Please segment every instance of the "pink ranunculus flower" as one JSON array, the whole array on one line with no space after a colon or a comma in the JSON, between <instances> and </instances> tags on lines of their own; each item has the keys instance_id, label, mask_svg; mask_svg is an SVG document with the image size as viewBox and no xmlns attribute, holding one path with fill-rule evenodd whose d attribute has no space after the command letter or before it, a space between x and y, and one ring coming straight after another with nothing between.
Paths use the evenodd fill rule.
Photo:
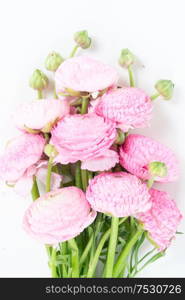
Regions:
<instances>
[{"instance_id":1,"label":"pink ranunculus flower","mask_svg":"<svg viewBox=\"0 0 185 300\"><path fill-rule=\"evenodd\" d=\"M86 169L90 171L96 172L97 171L105 171L109 170L115 166L119 161L119 156L117 152L112 150L106 150L101 156L94 158L93 158L89 160L83 161L81 165L81 169Z\"/></svg>"},{"instance_id":2,"label":"pink ranunculus flower","mask_svg":"<svg viewBox=\"0 0 185 300\"><path fill-rule=\"evenodd\" d=\"M30 129L37 130L41 130L45 132L49 132L54 124L59 120L69 113L70 109L69 104L67 100L49 99L42 99L38 100L34 100L25 104L22 104L17 107L13 114L13 120L17 128L24 130L28 130Z\"/></svg>"},{"instance_id":3,"label":"pink ranunculus flower","mask_svg":"<svg viewBox=\"0 0 185 300\"><path fill-rule=\"evenodd\" d=\"M74 186L60 189L47 193L43 196L38 199L30 205L25 214L23 222L23 226L27 233L33 237L41 242L48 244L54 244L68 240L69 240L80 234L81 232L93 222L96 216L96 212L92 210L90 206L85 197L84 192L80 189Z\"/></svg>"},{"instance_id":4,"label":"pink ranunculus flower","mask_svg":"<svg viewBox=\"0 0 185 300\"><path fill-rule=\"evenodd\" d=\"M120 147L120 163L126 170L144 180L148 180L151 176L148 170L148 165L152 162L156 162L154 161L165 163L167 170L167 175L163 177L155 177L155 180L161 182L168 182L176 180L178 177L179 171L178 162L174 154L170 149L156 141L148 137L142 135L136 134L130 134L126 139L124 144Z\"/></svg>"},{"instance_id":5,"label":"pink ranunculus flower","mask_svg":"<svg viewBox=\"0 0 185 300\"><path fill-rule=\"evenodd\" d=\"M175 236L176 231L179 224L182 218L182 216L174 201L170 197L168 193L154 189L150 189L149 194L150 192L152 202L152 206L147 212L141 213L136 216L143 225L144 229L148 231L149 236L151 240L153 240L156 245L158 245L160 251L164 250L169 246L171 241Z\"/></svg>"},{"instance_id":6,"label":"pink ranunculus flower","mask_svg":"<svg viewBox=\"0 0 185 300\"><path fill-rule=\"evenodd\" d=\"M77 115L79 114L67 116L61 120L52 131L51 143L55 146L59 154L56 158L56 162L59 162L63 164L73 163L79 160L84 161L88 160L93 159L102 155L113 143L116 137L116 133L115 124L109 121L106 121L101 117L94 114Z\"/></svg>"},{"instance_id":7,"label":"pink ranunculus flower","mask_svg":"<svg viewBox=\"0 0 185 300\"><path fill-rule=\"evenodd\" d=\"M45 143L45 139L41 135L24 133L23 134L13 139L9 142L7 146L4 154L0 156L0 178L8 182L16 182L24 174L26 170L40 160L41 156L43 152Z\"/></svg>"},{"instance_id":8,"label":"pink ranunculus flower","mask_svg":"<svg viewBox=\"0 0 185 300\"><path fill-rule=\"evenodd\" d=\"M78 57L70 58L63 62L57 70L55 74L56 89L58 93L64 92L66 88L76 91L87 92L91 93L105 89L117 83L118 77L117 71L114 68L107 65L90 57L86 56L80 56Z\"/></svg>"},{"instance_id":9,"label":"pink ranunculus flower","mask_svg":"<svg viewBox=\"0 0 185 300\"><path fill-rule=\"evenodd\" d=\"M31 191L33 184L33 176L35 175L38 183L39 182L44 185L46 184L47 168L48 161L39 161L39 162L32 166L28 168L22 176L15 182L14 189L17 194L23 197L26 197ZM51 190L54 190L60 187L60 184L63 179L63 176L56 173L52 172L51 177Z\"/></svg>"},{"instance_id":10,"label":"pink ranunculus flower","mask_svg":"<svg viewBox=\"0 0 185 300\"><path fill-rule=\"evenodd\" d=\"M144 91L138 88L130 87L126 88L121 88L114 90L110 91L102 96L97 103L95 107L95 112L99 115L116 122L118 128L120 128L124 131L128 131L130 129L147 127L152 117L152 112L153 104L151 100Z\"/></svg>"},{"instance_id":11,"label":"pink ranunculus flower","mask_svg":"<svg viewBox=\"0 0 185 300\"><path fill-rule=\"evenodd\" d=\"M93 209L100 212L104 213L108 213L114 216L119 217L133 216L137 213L142 212L149 210L151 206L151 202L149 193L146 184L141 182L136 176L129 174L125 172L119 172L115 173L103 173L94 177L89 183L86 193L86 197Z\"/></svg>"}]
</instances>

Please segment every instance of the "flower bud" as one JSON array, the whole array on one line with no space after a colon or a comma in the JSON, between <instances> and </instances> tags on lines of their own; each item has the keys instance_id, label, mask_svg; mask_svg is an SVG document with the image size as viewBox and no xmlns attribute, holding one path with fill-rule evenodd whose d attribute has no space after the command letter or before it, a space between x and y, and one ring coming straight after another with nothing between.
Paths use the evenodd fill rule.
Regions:
<instances>
[{"instance_id":1,"label":"flower bud","mask_svg":"<svg viewBox=\"0 0 185 300\"><path fill-rule=\"evenodd\" d=\"M115 142L115 144L119 145L123 144L124 140L125 140L125 136L124 132L120 129L118 127L117 132L117 136Z\"/></svg>"},{"instance_id":2,"label":"flower bud","mask_svg":"<svg viewBox=\"0 0 185 300\"><path fill-rule=\"evenodd\" d=\"M123 67L124 67L128 68L130 65L134 63L135 59L135 57L129 49L122 49L119 60L119 64Z\"/></svg>"},{"instance_id":3,"label":"flower bud","mask_svg":"<svg viewBox=\"0 0 185 300\"><path fill-rule=\"evenodd\" d=\"M32 88L37 90L41 90L47 87L48 83L48 79L47 77L41 70L37 69L33 72L33 73L30 79L29 83Z\"/></svg>"},{"instance_id":4,"label":"flower bud","mask_svg":"<svg viewBox=\"0 0 185 300\"><path fill-rule=\"evenodd\" d=\"M84 49L89 48L91 44L91 39L88 35L88 33L85 29L84 31L79 31L74 34L74 39L78 46L79 46Z\"/></svg>"},{"instance_id":5,"label":"flower bud","mask_svg":"<svg viewBox=\"0 0 185 300\"><path fill-rule=\"evenodd\" d=\"M54 146L55 145L47 144L44 149L44 152L48 157L53 158L58 155L58 153Z\"/></svg>"},{"instance_id":6,"label":"flower bud","mask_svg":"<svg viewBox=\"0 0 185 300\"><path fill-rule=\"evenodd\" d=\"M167 168L165 164L165 163L154 161L155 162L151 162L148 166L148 169L151 175L155 177L155 176L164 177L167 175Z\"/></svg>"},{"instance_id":7,"label":"flower bud","mask_svg":"<svg viewBox=\"0 0 185 300\"><path fill-rule=\"evenodd\" d=\"M56 71L60 65L64 60L59 53L53 52L51 53L47 56L47 57L45 61L45 66L47 70L52 71Z\"/></svg>"},{"instance_id":8,"label":"flower bud","mask_svg":"<svg viewBox=\"0 0 185 300\"><path fill-rule=\"evenodd\" d=\"M164 97L164 99L168 100L171 99L173 93L174 85L172 81L170 80L159 80L155 85L155 87L159 94Z\"/></svg>"}]
</instances>

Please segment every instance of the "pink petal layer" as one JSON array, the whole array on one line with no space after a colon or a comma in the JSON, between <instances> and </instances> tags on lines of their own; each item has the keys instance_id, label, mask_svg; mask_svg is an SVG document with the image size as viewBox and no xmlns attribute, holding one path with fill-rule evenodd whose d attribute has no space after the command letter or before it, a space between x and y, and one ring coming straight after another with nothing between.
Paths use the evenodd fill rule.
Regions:
<instances>
[{"instance_id":1,"label":"pink petal layer","mask_svg":"<svg viewBox=\"0 0 185 300\"><path fill-rule=\"evenodd\" d=\"M95 107L95 111L97 114L115 122L116 122L117 126L124 131L128 131L129 129L147 127L152 117L152 112L153 104L150 98L146 94L143 90L136 88L121 88L114 90L110 91L106 93L99 99L99 103Z\"/></svg>"},{"instance_id":2,"label":"pink petal layer","mask_svg":"<svg viewBox=\"0 0 185 300\"><path fill-rule=\"evenodd\" d=\"M6 149L4 154L0 158L0 176L3 180L11 182L17 181L25 172L26 170L40 160L45 144L45 140L42 136L34 134L26 134L26 133L17 137L10 141Z\"/></svg>"},{"instance_id":3,"label":"pink petal layer","mask_svg":"<svg viewBox=\"0 0 185 300\"><path fill-rule=\"evenodd\" d=\"M156 141L148 137L142 135L134 134L130 134L126 139L124 144L120 147L120 164L131 173L137 176L142 179L146 180L150 178L150 175L147 168L148 164L155 161L159 161L165 163L167 167L167 176L163 177L156 177L155 180L161 182L166 182L173 181L177 179L179 174L179 169L178 162L173 152L168 148Z\"/></svg>"},{"instance_id":4,"label":"pink petal layer","mask_svg":"<svg viewBox=\"0 0 185 300\"><path fill-rule=\"evenodd\" d=\"M57 124L57 125L52 131L52 135L51 142L56 148L59 153L55 160L63 164L71 163L75 162L79 160L84 161L89 160L102 155L113 143L116 137L116 133L115 124L111 122L107 121L100 117L95 114L87 114L83 115L73 115L67 116Z\"/></svg>"},{"instance_id":5,"label":"pink petal layer","mask_svg":"<svg viewBox=\"0 0 185 300\"><path fill-rule=\"evenodd\" d=\"M159 246L159 250L161 251L165 249L169 246L171 241L175 236L178 226L182 218L182 216L174 201L170 197L168 193L154 189L151 189L150 192L152 203L152 207L147 211L143 213L137 215L137 218L142 222L144 227L148 232L151 239Z\"/></svg>"},{"instance_id":6,"label":"pink petal layer","mask_svg":"<svg viewBox=\"0 0 185 300\"><path fill-rule=\"evenodd\" d=\"M86 200L84 192L76 187L68 187L59 189L46 194L30 205L25 214L23 222L23 226L27 233L36 239L43 243L50 244L54 244L68 240L78 235L88 226L93 222L96 216L96 212L92 211L91 210L90 206Z\"/></svg>"},{"instance_id":7,"label":"pink petal layer","mask_svg":"<svg viewBox=\"0 0 185 300\"><path fill-rule=\"evenodd\" d=\"M13 120L16 126L20 129L25 129L25 126L32 129L39 130L43 129L43 128L49 124L53 124L58 120L62 118L69 113L70 108L69 105L68 101L64 100L50 99L43 99L39 100L35 100L28 103L19 105L13 114Z\"/></svg>"},{"instance_id":8,"label":"pink petal layer","mask_svg":"<svg viewBox=\"0 0 185 300\"><path fill-rule=\"evenodd\" d=\"M69 88L76 91L80 91L93 92L105 89L113 85L118 81L118 77L117 71L113 68L88 56L81 56L68 59L64 62L61 65L57 70L55 74L55 79L57 92L61 92L65 90L65 88Z\"/></svg>"},{"instance_id":9,"label":"pink petal layer","mask_svg":"<svg viewBox=\"0 0 185 300\"><path fill-rule=\"evenodd\" d=\"M93 209L100 212L104 213L108 213L114 216L119 217L133 216L137 213L146 211L151 208L151 203L150 196L146 184L142 183L136 176L123 172L116 173L102 173L90 180L88 188L87 187L86 197Z\"/></svg>"},{"instance_id":10,"label":"pink petal layer","mask_svg":"<svg viewBox=\"0 0 185 300\"><path fill-rule=\"evenodd\" d=\"M40 182L45 185L46 184L47 168L47 161L40 161L40 162L35 165L34 165L27 169L27 170L23 175L15 184L14 188L16 193L23 197L24 197L28 196L31 191L33 183L33 175L35 175L38 183L39 182ZM51 177L51 190L54 190L60 187L60 184L63 178L63 176L56 173L52 172Z\"/></svg>"},{"instance_id":11,"label":"pink petal layer","mask_svg":"<svg viewBox=\"0 0 185 300\"><path fill-rule=\"evenodd\" d=\"M114 167L119 161L119 158L118 153L112 150L106 150L102 155L93 159L85 161L83 161L81 165L81 169L87 169L87 170L95 172L96 171L103 171L108 170Z\"/></svg>"}]
</instances>

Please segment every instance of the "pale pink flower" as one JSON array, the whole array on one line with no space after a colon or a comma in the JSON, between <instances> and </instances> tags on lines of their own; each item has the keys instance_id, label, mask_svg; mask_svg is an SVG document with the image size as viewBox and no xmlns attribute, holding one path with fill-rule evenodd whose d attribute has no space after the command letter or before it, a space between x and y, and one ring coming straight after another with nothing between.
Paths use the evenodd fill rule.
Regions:
<instances>
[{"instance_id":1,"label":"pale pink flower","mask_svg":"<svg viewBox=\"0 0 185 300\"><path fill-rule=\"evenodd\" d=\"M28 168L22 176L15 182L14 189L17 194L23 197L26 197L31 191L33 184L33 177L35 174L38 184L39 182L45 186L46 182L47 170L47 166L48 162L46 161L41 161L36 164ZM60 187L60 184L63 179L63 176L56 173L52 172L51 177L51 190L54 190Z\"/></svg>"},{"instance_id":2,"label":"pale pink flower","mask_svg":"<svg viewBox=\"0 0 185 300\"><path fill-rule=\"evenodd\" d=\"M129 174L125 172L119 172L115 173L103 173L94 177L89 183L86 193L86 197L93 209L100 212L110 214L117 217L121 217L132 216L140 212L144 212L150 209L151 205L150 196L146 184L141 182L136 176Z\"/></svg>"},{"instance_id":3,"label":"pale pink flower","mask_svg":"<svg viewBox=\"0 0 185 300\"><path fill-rule=\"evenodd\" d=\"M24 130L28 129L41 130L46 131L44 132L49 132L54 124L59 120L63 118L64 116L68 114L70 109L68 101L64 100L52 99L42 99L38 100L34 100L32 101L18 106L13 114L13 120L17 128Z\"/></svg>"},{"instance_id":4,"label":"pale pink flower","mask_svg":"<svg viewBox=\"0 0 185 300\"><path fill-rule=\"evenodd\" d=\"M109 170L115 166L119 161L119 156L117 152L112 150L106 150L101 156L94 158L93 158L89 160L83 161L81 165L81 169L87 169L87 170L95 172L96 171L104 171Z\"/></svg>"},{"instance_id":5,"label":"pale pink flower","mask_svg":"<svg viewBox=\"0 0 185 300\"><path fill-rule=\"evenodd\" d=\"M182 216L174 201L170 197L168 193L154 189L150 189L149 194L150 192L152 202L152 206L147 212L141 213L136 216L143 225L144 229L148 231L150 237L159 248L160 252L169 246L171 241L175 236L177 228L182 218Z\"/></svg>"},{"instance_id":6,"label":"pale pink flower","mask_svg":"<svg viewBox=\"0 0 185 300\"><path fill-rule=\"evenodd\" d=\"M40 160L41 156L43 152L45 143L45 139L41 136L36 134L29 134L25 133L13 139L9 142L7 146L4 154L0 156L0 177L4 180L10 182L15 182L24 174L26 170Z\"/></svg>"},{"instance_id":7,"label":"pale pink flower","mask_svg":"<svg viewBox=\"0 0 185 300\"><path fill-rule=\"evenodd\" d=\"M59 154L56 158L56 162L59 162L63 164L66 164L70 162L73 163L79 160L84 161L89 160L102 155L113 143L116 137L116 130L114 125L111 121L106 121L101 117L94 114L77 115L79 114L67 116L61 120L52 131L51 143L55 146Z\"/></svg>"},{"instance_id":8,"label":"pale pink flower","mask_svg":"<svg viewBox=\"0 0 185 300\"><path fill-rule=\"evenodd\" d=\"M95 111L97 114L115 122L116 122L117 126L124 131L128 131L130 129L147 127L152 117L152 112L153 104L151 100L143 90L137 88L131 87L126 88L121 88L114 90L110 91L102 96L97 103L95 107Z\"/></svg>"},{"instance_id":9,"label":"pale pink flower","mask_svg":"<svg viewBox=\"0 0 185 300\"><path fill-rule=\"evenodd\" d=\"M151 177L150 172L149 174L148 168L148 164L155 161L165 163L167 168L167 175L163 177L155 177L155 180L161 182L168 182L176 180L178 177L179 172L178 163L176 158L174 154L170 149L156 141L148 137L142 135L136 134L130 134L126 139L124 144L120 147L120 163L126 170L142 179L147 180Z\"/></svg>"},{"instance_id":10,"label":"pale pink flower","mask_svg":"<svg viewBox=\"0 0 185 300\"><path fill-rule=\"evenodd\" d=\"M50 244L54 244L68 240L69 240L80 234L81 232L93 222L96 216L96 212L91 210L91 208L85 197L85 195L83 191L76 187L68 187L60 189L48 193L38 199L30 205L26 212L24 217L23 224L24 228L29 235L43 243Z\"/></svg>"},{"instance_id":11,"label":"pale pink flower","mask_svg":"<svg viewBox=\"0 0 185 300\"><path fill-rule=\"evenodd\" d=\"M93 92L102 90L111 86L115 84L118 80L118 76L117 71L113 68L88 56L80 56L78 57L70 58L63 62L57 70L55 74L56 87L57 93L64 92L66 88L71 89L76 91Z\"/></svg>"}]
</instances>

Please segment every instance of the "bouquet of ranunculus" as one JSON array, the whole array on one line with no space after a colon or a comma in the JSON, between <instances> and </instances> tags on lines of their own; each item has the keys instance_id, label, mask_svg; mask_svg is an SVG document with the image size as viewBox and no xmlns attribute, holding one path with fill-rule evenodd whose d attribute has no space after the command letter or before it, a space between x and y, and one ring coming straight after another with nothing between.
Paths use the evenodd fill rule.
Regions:
<instances>
[{"instance_id":1,"label":"bouquet of ranunculus","mask_svg":"<svg viewBox=\"0 0 185 300\"><path fill-rule=\"evenodd\" d=\"M172 98L174 84L169 80L160 80L155 84L156 93L151 97L139 88L135 87L132 66L136 60L134 55L126 48L121 51L119 64L128 69L130 86L119 86L118 81L119 77L116 69L93 58L85 55L74 57L78 48L87 49L92 43L87 31L80 31L73 36L76 44L69 58L63 59L59 53L51 52L46 59L45 68L54 73L54 97L50 99L43 96L43 90L47 87L49 80L41 70L35 70L30 79L30 86L38 92L38 99L18 106L13 113L12 119L21 134L8 143L5 152L0 158L0 177L18 193L24 197L31 192L33 201L25 213L23 220L23 227L28 234L46 246L52 277L66 278L73 277L89 278L94 277L133 277L148 264L163 256L177 232L177 227L182 217L180 211L168 193L153 187L154 182L171 182L178 178L178 163L175 156L171 150L153 139L139 134L132 133L132 129L150 126L154 101L159 96L167 100ZM141 254L140 249L144 242L149 242L149 252Z\"/></svg>"}]
</instances>

